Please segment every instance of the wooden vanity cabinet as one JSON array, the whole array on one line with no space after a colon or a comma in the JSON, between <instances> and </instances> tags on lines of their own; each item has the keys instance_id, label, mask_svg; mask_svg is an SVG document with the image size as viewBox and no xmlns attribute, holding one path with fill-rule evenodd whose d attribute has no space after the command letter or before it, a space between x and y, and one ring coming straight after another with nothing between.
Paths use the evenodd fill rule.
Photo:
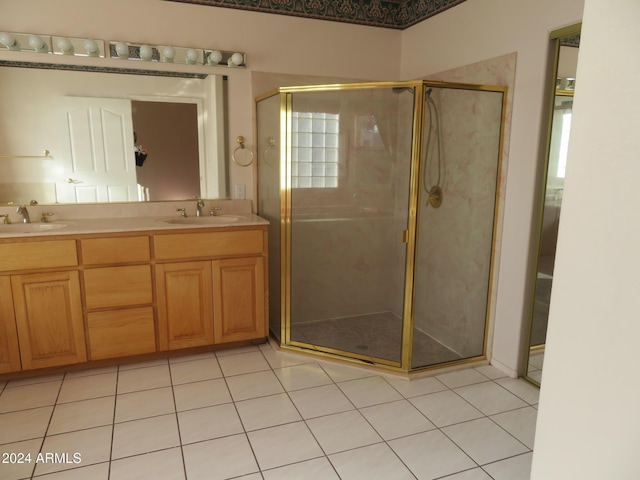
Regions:
<instances>
[{"instance_id":1,"label":"wooden vanity cabinet","mask_svg":"<svg viewBox=\"0 0 640 480\"><path fill-rule=\"evenodd\" d=\"M158 306L159 345L161 350L172 350L197 346L210 345L214 343L211 263L207 261L185 262L161 264L156 265L156 279Z\"/></svg>"},{"instance_id":2,"label":"wooden vanity cabinet","mask_svg":"<svg viewBox=\"0 0 640 480\"><path fill-rule=\"evenodd\" d=\"M78 363L87 361L78 271L63 271L61 272L21 274L11 276L17 330L19 340L22 369L27 370Z\"/></svg>"},{"instance_id":3,"label":"wooden vanity cabinet","mask_svg":"<svg viewBox=\"0 0 640 480\"><path fill-rule=\"evenodd\" d=\"M261 225L246 227L98 234L30 239L0 240L0 374L44 368L202 346L264 339L267 335L266 298L267 227Z\"/></svg>"},{"instance_id":4,"label":"wooden vanity cabinet","mask_svg":"<svg viewBox=\"0 0 640 480\"><path fill-rule=\"evenodd\" d=\"M154 318L152 278L150 260L149 236L144 235L115 237L117 236L84 239L80 240L82 262L84 266L83 278L90 354L91 361L156 352L155 322Z\"/></svg>"},{"instance_id":5,"label":"wooden vanity cabinet","mask_svg":"<svg viewBox=\"0 0 640 480\"><path fill-rule=\"evenodd\" d=\"M20 352L19 348L13 303L13 298L11 292L11 280L9 276L0 276L0 373L5 373L18 371L21 369Z\"/></svg>"},{"instance_id":6,"label":"wooden vanity cabinet","mask_svg":"<svg viewBox=\"0 0 640 480\"><path fill-rule=\"evenodd\" d=\"M264 259L260 257L247 257L243 258L215 260L211 263L213 267L214 295L214 331L216 343L221 343L266 337L264 267Z\"/></svg>"},{"instance_id":7,"label":"wooden vanity cabinet","mask_svg":"<svg viewBox=\"0 0 640 480\"><path fill-rule=\"evenodd\" d=\"M84 326L76 247L74 240L0 243L0 359L0 371L28 370L83 362L87 360L84 333Z\"/></svg>"},{"instance_id":8,"label":"wooden vanity cabinet","mask_svg":"<svg viewBox=\"0 0 640 480\"><path fill-rule=\"evenodd\" d=\"M158 305L159 344L162 350L171 350L189 346L219 344L230 342L266 338L265 292L266 228L209 232L155 235L154 246L156 262L156 282Z\"/></svg>"}]
</instances>

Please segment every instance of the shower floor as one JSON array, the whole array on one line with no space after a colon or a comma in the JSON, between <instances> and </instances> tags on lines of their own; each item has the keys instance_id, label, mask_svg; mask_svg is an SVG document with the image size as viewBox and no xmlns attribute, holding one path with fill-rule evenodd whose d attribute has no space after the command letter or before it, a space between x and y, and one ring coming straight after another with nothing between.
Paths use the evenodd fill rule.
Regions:
<instances>
[{"instance_id":1,"label":"shower floor","mask_svg":"<svg viewBox=\"0 0 640 480\"><path fill-rule=\"evenodd\" d=\"M315 345L398 362L401 362L402 328L402 320L390 311L370 314L330 319L291 325L291 340ZM419 330L414 329L412 363L413 368L443 363L463 359L460 355Z\"/></svg>"}]
</instances>

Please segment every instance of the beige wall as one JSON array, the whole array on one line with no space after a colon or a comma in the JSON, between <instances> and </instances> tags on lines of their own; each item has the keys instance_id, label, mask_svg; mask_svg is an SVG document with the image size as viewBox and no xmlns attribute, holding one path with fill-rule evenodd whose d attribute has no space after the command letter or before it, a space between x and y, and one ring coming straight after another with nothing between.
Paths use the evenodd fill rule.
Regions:
<instances>
[{"instance_id":1,"label":"beige wall","mask_svg":"<svg viewBox=\"0 0 640 480\"><path fill-rule=\"evenodd\" d=\"M640 3L636 0L624 0L613 3L594 0L586 0L574 102L572 127L558 244L531 478L535 480L640 479L638 447L640 440L640 387L638 383L638 341L640 337L639 268L640 220L638 213L638 179L640 175L637 142L640 120L638 113L640 70L637 53L640 46L640 31L636 22L640 15Z\"/></svg>"},{"instance_id":2,"label":"beige wall","mask_svg":"<svg viewBox=\"0 0 640 480\"><path fill-rule=\"evenodd\" d=\"M526 282L534 205L545 73L549 31L581 21L583 0L471 0L404 31L368 27L153 0L94 2L73 0L0 0L0 29L139 42L162 43L246 51L249 69L217 69L229 75L229 146L239 134L252 140L253 124L253 98L251 72L261 72L377 80L388 80L422 78L437 73L515 52L517 61L504 214L493 344L493 362L512 375L517 374L520 363L526 295ZM231 184L253 185L253 170L230 165Z\"/></svg>"},{"instance_id":3,"label":"beige wall","mask_svg":"<svg viewBox=\"0 0 640 480\"><path fill-rule=\"evenodd\" d=\"M581 21L584 0L515 0L478 0L465 2L403 32L401 70L403 79L424 76L513 52L517 54L516 76L513 94L513 105L501 243L497 299L494 309L495 318L492 357L492 362L514 376L522 366L522 339L526 337L527 283L534 203L540 156L539 150L545 81L545 72L548 55L549 35L550 31Z\"/></svg>"}]
</instances>

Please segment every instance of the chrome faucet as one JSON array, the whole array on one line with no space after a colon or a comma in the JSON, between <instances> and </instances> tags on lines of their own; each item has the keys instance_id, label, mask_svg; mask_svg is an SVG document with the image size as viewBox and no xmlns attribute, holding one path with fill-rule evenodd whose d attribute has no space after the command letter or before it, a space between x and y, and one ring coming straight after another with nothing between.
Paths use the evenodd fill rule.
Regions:
<instances>
[{"instance_id":1,"label":"chrome faucet","mask_svg":"<svg viewBox=\"0 0 640 480\"><path fill-rule=\"evenodd\" d=\"M204 206L205 205L203 200L199 199L197 200L196 209L196 217L201 217L202 215L202 209Z\"/></svg>"},{"instance_id":2,"label":"chrome faucet","mask_svg":"<svg viewBox=\"0 0 640 480\"><path fill-rule=\"evenodd\" d=\"M17 208L16 212L24 217L23 218L22 222L25 223L31 223L30 220L29 214L26 205L22 205Z\"/></svg>"}]
</instances>

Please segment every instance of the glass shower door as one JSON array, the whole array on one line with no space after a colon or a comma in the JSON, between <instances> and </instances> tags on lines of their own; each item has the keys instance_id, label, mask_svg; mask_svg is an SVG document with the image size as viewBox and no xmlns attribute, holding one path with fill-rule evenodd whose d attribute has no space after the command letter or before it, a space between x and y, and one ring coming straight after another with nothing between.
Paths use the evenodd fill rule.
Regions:
<instances>
[{"instance_id":1,"label":"glass shower door","mask_svg":"<svg viewBox=\"0 0 640 480\"><path fill-rule=\"evenodd\" d=\"M498 181L499 177L504 92L498 86L493 90L427 86L425 90L425 115L420 170L413 298L412 369L476 357L484 356L491 279L491 268Z\"/></svg>"},{"instance_id":2,"label":"glass shower door","mask_svg":"<svg viewBox=\"0 0 640 480\"><path fill-rule=\"evenodd\" d=\"M288 93L287 126L288 155L287 162L288 227L290 245L288 285L289 311L286 316L287 343L339 355L343 353L352 358L399 366L402 355L403 316L406 250L403 236L408 224L414 88L374 87L370 88L342 86L339 90L311 90Z\"/></svg>"}]
</instances>

